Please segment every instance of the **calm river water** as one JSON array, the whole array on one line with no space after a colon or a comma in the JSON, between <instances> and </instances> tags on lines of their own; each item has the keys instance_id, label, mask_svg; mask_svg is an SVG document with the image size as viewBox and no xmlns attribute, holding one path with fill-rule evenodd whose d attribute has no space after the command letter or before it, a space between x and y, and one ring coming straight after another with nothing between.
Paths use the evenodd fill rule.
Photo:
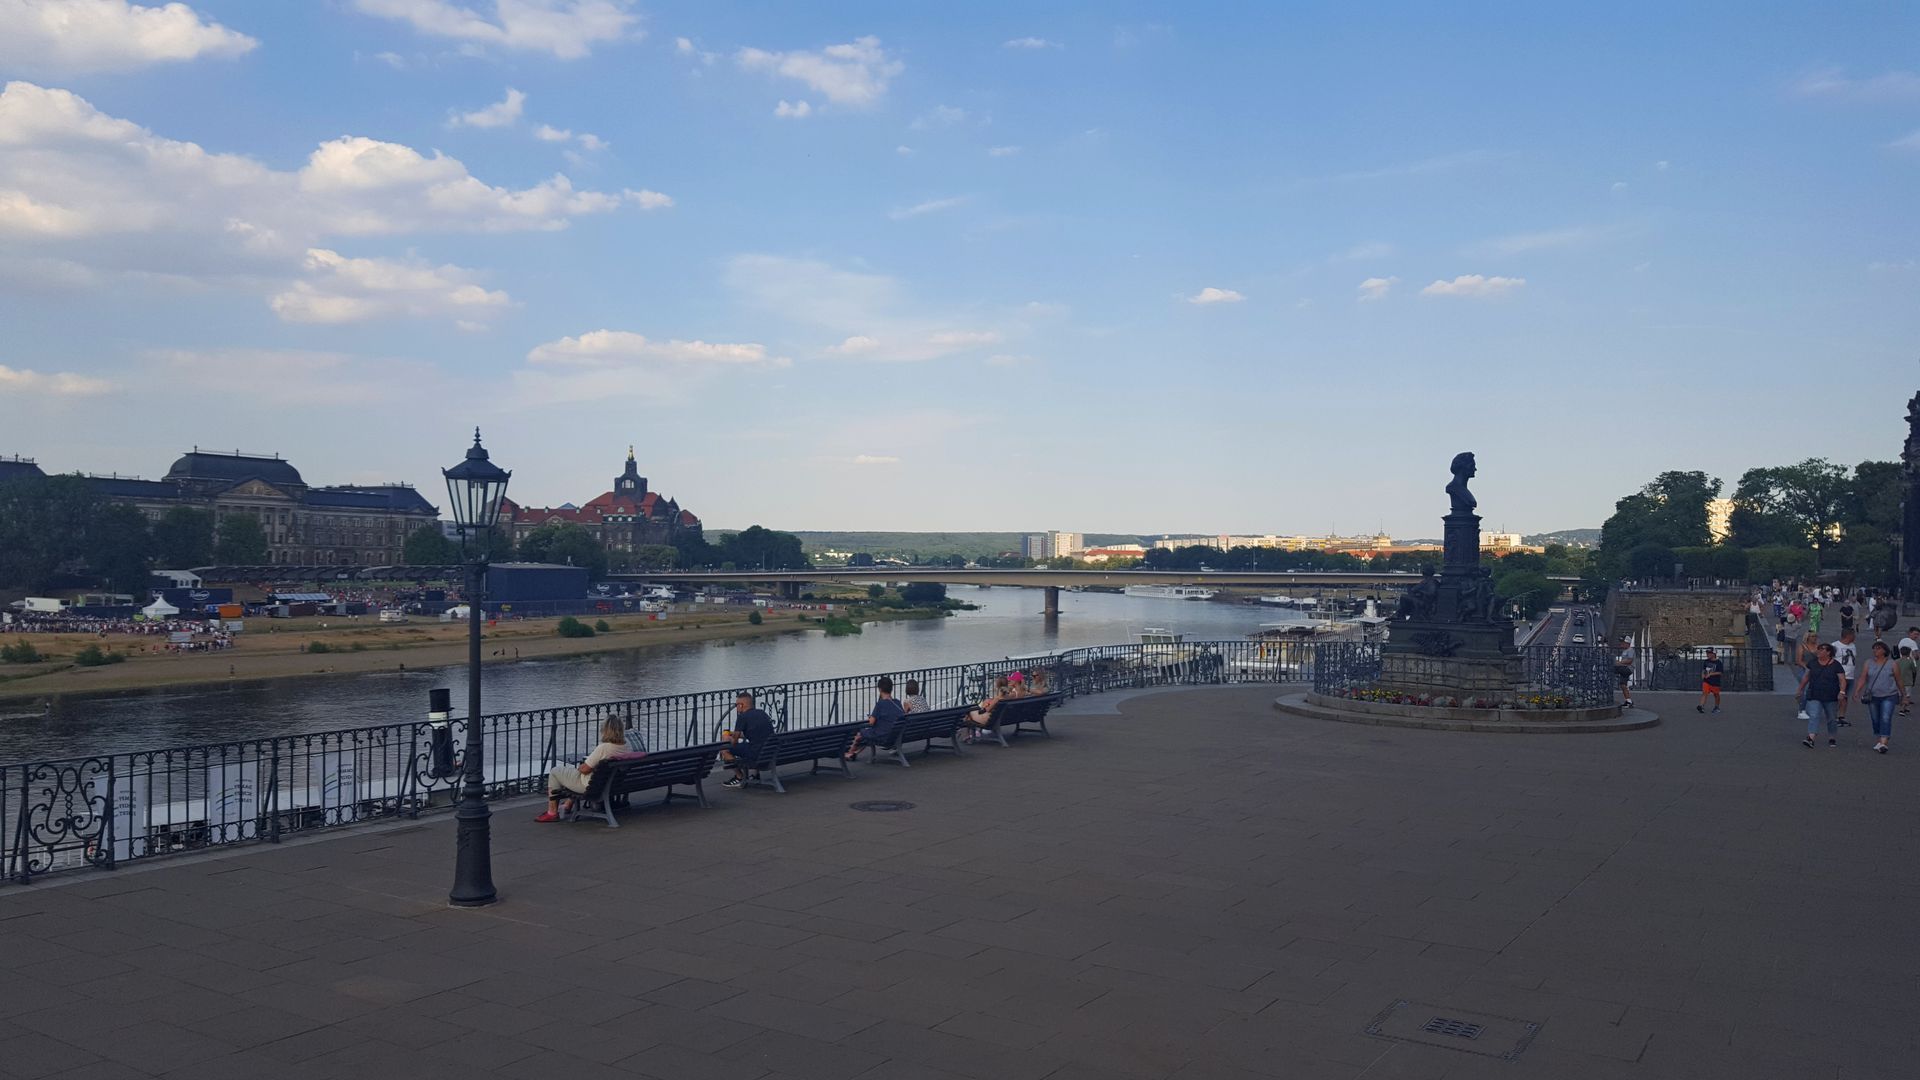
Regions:
<instances>
[{"instance_id":1,"label":"calm river water","mask_svg":"<svg viewBox=\"0 0 1920 1080\"><path fill-rule=\"evenodd\" d=\"M1039 614L1043 596L1037 589L953 587L951 596L981 605L947 619L869 624L862 634L830 639L817 630L730 642L657 646L620 652L487 666L484 707L490 713L943 665L1085 646L1133 642L1143 627L1156 626L1186 633L1190 640L1242 638L1279 614L1257 606L1085 593L1062 593L1062 616L1051 624ZM456 709L464 705L465 667L288 679L59 698L46 717L25 702L0 703L0 762L68 757L419 720L426 711L429 688L452 686Z\"/></svg>"}]
</instances>

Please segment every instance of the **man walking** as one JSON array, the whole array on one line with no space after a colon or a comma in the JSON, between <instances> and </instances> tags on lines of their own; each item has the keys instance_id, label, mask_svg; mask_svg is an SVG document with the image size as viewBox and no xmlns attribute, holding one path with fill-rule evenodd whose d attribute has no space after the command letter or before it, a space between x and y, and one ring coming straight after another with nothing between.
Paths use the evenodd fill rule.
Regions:
<instances>
[{"instance_id":1,"label":"man walking","mask_svg":"<svg viewBox=\"0 0 1920 1080\"><path fill-rule=\"evenodd\" d=\"M1713 704L1712 713L1717 715L1721 710L1721 684L1724 671L1724 664L1719 658L1717 651L1709 649L1703 669L1701 700L1695 711L1704 713L1708 697L1711 695Z\"/></svg>"},{"instance_id":2,"label":"man walking","mask_svg":"<svg viewBox=\"0 0 1920 1080\"><path fill-rule=\"evenodd\" d=\"M1615 658L1615 672L1622 689L1623 699L1623 707L1628 708L1634 707L1631 695L1631 680L1635 666L1636 652L1630 638L1621 638L1621 650Z\"/></svg>"},{"instance_id":3,"label":"man walking","mask_svg":"<svg viewBox=\"0 0 1920 1080\"><path fill-rule=\"evenodd\" d=\"M1855 630L1849 625L1850 621L1843 619L1843 628L1839 638L1830 644L1834 661L1840 664L1850 686L1855 678L1857 668L1858 652L1855 642ZM1852 726L1846 718L1848 699L1844 694L1838 699L1837 726Z\"/></svg>"}]
</instances>

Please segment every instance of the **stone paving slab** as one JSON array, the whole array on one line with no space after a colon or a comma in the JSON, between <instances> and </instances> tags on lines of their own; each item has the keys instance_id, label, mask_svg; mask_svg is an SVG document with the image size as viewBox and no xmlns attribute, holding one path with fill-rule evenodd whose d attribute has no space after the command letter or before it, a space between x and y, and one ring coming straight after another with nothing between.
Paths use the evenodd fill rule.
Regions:
<instances>
[{"instance_id":1,"label":"stone paving slab","mask_svg":"<svg viewBox=\"0 0 1920 1080\"><path fill-rule=\"evenodd\" d=\"M493 822L500 905L474 912L446 908L454 829L449 818L0 889L0 1051L0 1080L64 1077L652 1077L658 1080L1003 1080L1313 1078L1913 1077L1920 1054L1903 1009L1920 985L1914 758L1871 755L1863 728L1843 730L1843 750L1801 748L1790 701L1734 694L1720 717L1693 714L1691 694L1637 694L1664 721L1656 728L1580 739L1406 730L1325 723L1276 713L1272 688L1236 687L1112 695L1072 703L1056 734L898 768L860 766L858 780L798 779L788 793L714 791L715 808L636 809L619 827L534 825L532 803L500 805ZM1539 1025L1516 1060L1365 1033L1397 1001L1428 1003L1452 1017ZM855 799L907 799L917 806L899 814L854 813Z\"/></svg>"}]
</instances>

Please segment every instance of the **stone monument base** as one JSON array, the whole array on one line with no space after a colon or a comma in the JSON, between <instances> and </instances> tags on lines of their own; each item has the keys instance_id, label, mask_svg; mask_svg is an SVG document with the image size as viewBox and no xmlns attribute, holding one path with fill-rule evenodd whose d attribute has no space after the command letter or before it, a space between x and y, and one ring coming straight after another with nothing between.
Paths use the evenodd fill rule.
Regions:
<instances>
[{"instance_id":1,"label":"stone monument base","mask_svg":"<svg viewBox=\"0 0 1920 1080\"><path fill-rule=\"evenodd\" d=\"M1522 682L1522 661L1518 655L1431 656L1414 653L1387 653L1382 656L1381 674L1374 685L1382 689L1409 694L1504 698L1513 696Z\"/></svg>"}]
</instances>

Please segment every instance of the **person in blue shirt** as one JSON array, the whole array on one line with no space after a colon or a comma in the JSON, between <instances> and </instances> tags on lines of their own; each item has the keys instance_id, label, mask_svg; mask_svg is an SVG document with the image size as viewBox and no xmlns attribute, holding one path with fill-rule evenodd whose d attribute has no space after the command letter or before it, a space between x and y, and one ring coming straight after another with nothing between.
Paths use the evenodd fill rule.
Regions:
<instances>
[{"instance_id":1,"label":"person in blue shirt","mask_svg":"<svg viewBox=\"0 0 1920 1080\"><path fill-rule=\"evenodd\" d=\"M884 744L891 738L896 727L906 716L901 704L892 697L893 683L889 676L881 676L876 683L878 699L866 719L868 727L859 732L844 757L848 760L854 760L864 746L877 743Z\"/></svg>"}]
</instances>

